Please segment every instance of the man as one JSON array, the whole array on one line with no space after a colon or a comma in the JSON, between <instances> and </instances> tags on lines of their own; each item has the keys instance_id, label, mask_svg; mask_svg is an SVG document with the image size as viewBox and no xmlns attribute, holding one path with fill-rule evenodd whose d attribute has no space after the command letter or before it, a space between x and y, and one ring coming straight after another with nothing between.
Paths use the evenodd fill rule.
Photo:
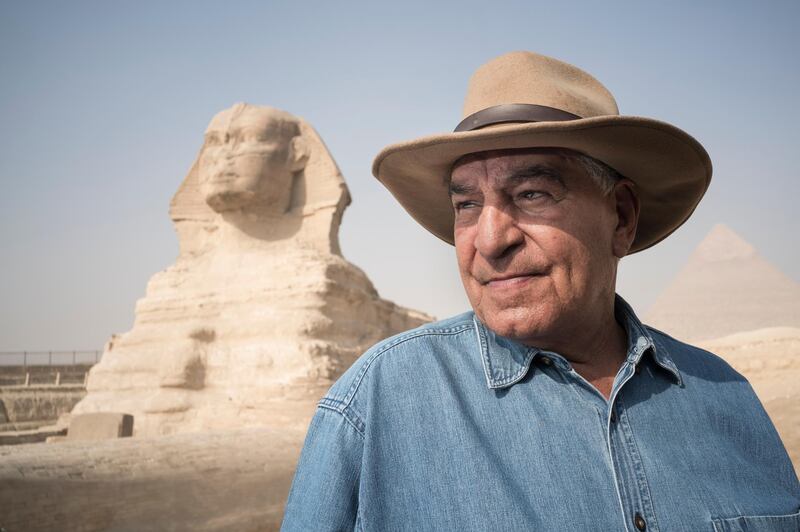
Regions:
<instances>
[{"instance_id":1,"label":"man","mask_svg":"<svg viewBox=\"0 0 800 532\"><path fill-rule=\"evenodd\" d=\"M455 132L390 146L378 154L372 170L416 220L444 241L454 243L461 277L474 312L421 327L381 342L360 358L325 395L311 424L286 508L284 530L782 530L800 531L800 486L778 435L746 380L719 358L643 325L614 290L618 259L662 241L688 218L708 186L712 167L703 147L685 132L657 120L619 115L613 97L596 79L571 65L537 54L518 52L499 57L480 68L470 81L463 120Z\"/></svg>"}]
</instances>

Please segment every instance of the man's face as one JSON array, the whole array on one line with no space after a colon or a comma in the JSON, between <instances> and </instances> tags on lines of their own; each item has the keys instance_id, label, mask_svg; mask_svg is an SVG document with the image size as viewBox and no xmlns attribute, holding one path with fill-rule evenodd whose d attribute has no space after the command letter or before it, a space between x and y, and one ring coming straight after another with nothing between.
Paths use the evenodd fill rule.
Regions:
<instances>
[{"instance_id":1,"label":"man's face","mask_svg":"<svg viewBox=\"0 0 800 532\"><path fill-rule=\"evenodd\" d=\"M453 168L450 186L455 215L454 236L460 274L470 302L479 319L498 334L532 345L546 347L573 333L613 302L617 259L625 255L633 239L638 208L630 181L624 180L607 196L566 150L525 149L483 152L462 157Z\"/></svg>"}]
</instances>

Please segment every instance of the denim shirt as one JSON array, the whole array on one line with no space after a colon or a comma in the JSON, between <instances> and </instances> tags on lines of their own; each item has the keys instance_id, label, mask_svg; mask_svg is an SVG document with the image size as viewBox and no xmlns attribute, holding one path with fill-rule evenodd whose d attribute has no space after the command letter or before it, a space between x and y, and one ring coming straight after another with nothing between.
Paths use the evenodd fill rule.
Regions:
<instances>
[{"instance_id":1,"label":"denim shirt","mask_svg":"<svg viewBox=\"0 0 800 532\"><path fill-rule=\"evenodd\" d=\"M470 312L394 336L372 347L338 380L319 403L307 435L286 508L282 530L453 531L559 530L638 531L800 531L800 485L779 436L748 382L720 358L641 324L625 301L617 297L616 312L628 335L628 356L616 375L608 401L558 354L528 347L494 334Z\"/></svg>"}]
</instances>

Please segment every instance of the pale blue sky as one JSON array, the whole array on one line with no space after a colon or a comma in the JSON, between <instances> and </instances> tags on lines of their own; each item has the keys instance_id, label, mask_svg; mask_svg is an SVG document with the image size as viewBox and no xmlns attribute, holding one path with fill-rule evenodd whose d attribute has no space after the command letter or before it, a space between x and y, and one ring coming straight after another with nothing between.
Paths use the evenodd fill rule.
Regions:
<instances>
[{"instance_id":1,"label":"pale blue sky","mask_svg":"<svg viewBox=\"0 0 800 532\"><path fill-rule=\"evenodd\" d=\"M198 151L206 123L218 111L239 101L279 107L310 120L331 149L350 186L354 202L345 215L341 235L344 256L365 270L385 298L443 317L466 309L451 250L414 223L370 174L371 159L385 144L452 129L459 120L466 81L476 66L506 51L526 49L558 57L591 72L614 93L622 113L663 119L684 129L705 144L715 165L715 177L704 201L688 224L659 246L623 261L619 290L643 313L714 223L725 222L792 278L800 279L796 203L800 188L794 155L800 140L798 2L395 2L57 2L47 2L3 2L0 7L0 175L4 193L0 197L0 349L99 349L112 333L130 330L134 306L151 275L174 262L178 245L167 213L168 203Z\"/></svg>"}]
</instances>

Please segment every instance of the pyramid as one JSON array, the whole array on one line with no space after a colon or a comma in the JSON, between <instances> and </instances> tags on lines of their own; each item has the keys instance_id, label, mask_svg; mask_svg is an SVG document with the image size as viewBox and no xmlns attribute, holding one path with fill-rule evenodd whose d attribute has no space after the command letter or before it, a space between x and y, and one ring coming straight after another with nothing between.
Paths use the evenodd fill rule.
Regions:
<instances>
[{"instance_id":1,"label":"pyramid","mask_svg":"<svg viewBox=\"0 0 800 532\"><path fill-rule=\"evenodd\" d=\"M645 317L649 324L682 340L694 341L718 338L735 333L769 327L800 327L800 285L759 256L755 248L726 226L718 223L693 252L685 266L658 298Z\"/></svg>"}]
</instances>

